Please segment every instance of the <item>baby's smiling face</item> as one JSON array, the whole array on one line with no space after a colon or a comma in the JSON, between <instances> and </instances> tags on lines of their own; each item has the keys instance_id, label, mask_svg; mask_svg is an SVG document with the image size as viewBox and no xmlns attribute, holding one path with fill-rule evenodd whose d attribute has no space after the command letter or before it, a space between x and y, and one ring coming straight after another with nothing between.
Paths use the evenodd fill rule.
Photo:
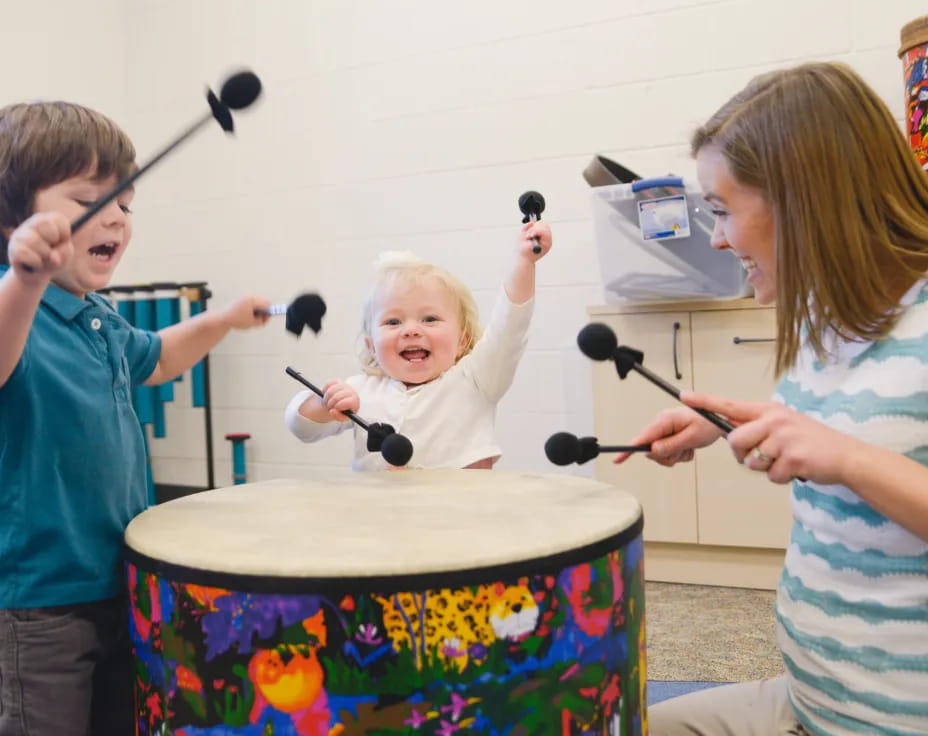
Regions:
<instances>
[{"instance_id":1,"label":"baby's smiling face","mask_svg":"<svg viewBox=\"0 0 928 736\"><path fill-rule=\"evenodd\" d=\"M451 368L463 353L465 341L459 318L460 309L454 297L440 280L434 277L428 277L416 284L397 284L376 295L373 305L373 315L369 347L381 369L390 377L411 386L430 382Z\"/></svg>"}]
</instances>

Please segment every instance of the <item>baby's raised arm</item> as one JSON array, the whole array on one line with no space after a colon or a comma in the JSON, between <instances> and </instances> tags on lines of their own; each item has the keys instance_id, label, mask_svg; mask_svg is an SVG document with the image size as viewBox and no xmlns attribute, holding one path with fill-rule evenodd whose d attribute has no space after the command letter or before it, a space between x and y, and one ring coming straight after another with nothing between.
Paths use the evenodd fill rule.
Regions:
<instances>
[{"instance_id":1,"label":"baby's raised arm","mask_svg":"<svg viewBox=\"0 0 928 736\"><path fill-rule=\"evenodd\" d=\"M535 291L535 263L546 255L552 247L552 237L550 228L546 222L540 221L525 223L520 230L516 243L516 252L512 267L504 282L506 293L512 303L518 305L523 304L533 298ZM541 249L539 253L535 253L533 249L536 245L536 240Z\"/></svg>"}]
</instances>

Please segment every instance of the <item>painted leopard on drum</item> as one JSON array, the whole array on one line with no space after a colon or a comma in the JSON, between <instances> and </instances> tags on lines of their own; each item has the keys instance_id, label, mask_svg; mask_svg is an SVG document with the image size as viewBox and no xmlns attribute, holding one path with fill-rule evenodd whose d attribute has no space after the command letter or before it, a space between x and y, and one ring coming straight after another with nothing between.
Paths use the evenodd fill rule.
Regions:
<instances>
[{"instance_id":1,"label":"painted leopard on drum","mask_svg":"<svg viewBox=\"0 0 928 736\"><path fill-rule=\"evenodd\" d=\"M417 668L421 669L425 662L437 660L463 670L471 660L480 661L485 657L490 646L499 639L517 639L532 632L538 620L539 610L532 594L525 585L506 586L496 585L434 590L420 593L404 592L394 594L389 597L373 596L383 607L383 625L396 653L408 648L413 652Z\"/></svg>"}]
</instances>

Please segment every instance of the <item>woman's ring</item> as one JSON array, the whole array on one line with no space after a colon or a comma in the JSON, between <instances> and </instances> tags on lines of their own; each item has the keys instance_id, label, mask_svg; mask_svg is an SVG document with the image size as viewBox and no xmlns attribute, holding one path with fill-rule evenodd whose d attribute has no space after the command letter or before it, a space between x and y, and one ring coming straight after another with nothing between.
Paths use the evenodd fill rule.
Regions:
<instances>
[{"instance_id":1,"label":"woman's ring","mask_svg":"<svg viewBox=\"0 0 928 736\"><path fill-rule=\"evenodd\" d=\"M759 446L753 449L750 454L754 458L763 463L771 464L777 459L769 455L762 450L761 450Z\"/></svg>"}]
</instances>

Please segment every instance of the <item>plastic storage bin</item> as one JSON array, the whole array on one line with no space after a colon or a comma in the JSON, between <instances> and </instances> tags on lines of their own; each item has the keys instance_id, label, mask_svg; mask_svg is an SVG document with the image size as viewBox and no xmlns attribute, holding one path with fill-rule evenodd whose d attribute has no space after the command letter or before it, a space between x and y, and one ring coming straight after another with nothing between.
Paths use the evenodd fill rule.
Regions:
<instances>
[{"instance_id":1,"label":"plastic storage bin","mask_svg":"<svg viewBox=\"0 0 928 736\"><path fill-rule=\"evenodd\" d=\"M591 189L595 233L606 302L686 300L723 300L740 298L752 294L744 269L731 252L714 250L709 243L715 219L698 189L686 185L681 177L663 177L607 186L598 186Z\"/></svg>"}]
</instances>

